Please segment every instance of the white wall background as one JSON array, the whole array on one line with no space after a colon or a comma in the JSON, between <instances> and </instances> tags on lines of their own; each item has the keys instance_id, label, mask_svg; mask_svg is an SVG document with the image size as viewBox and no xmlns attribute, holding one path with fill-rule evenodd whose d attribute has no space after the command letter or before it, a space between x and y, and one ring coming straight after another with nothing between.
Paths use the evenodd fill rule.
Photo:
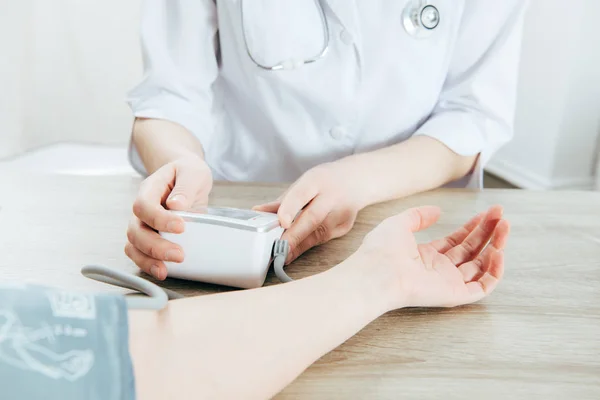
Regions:
<instances>
[{"instance_id":1,"label":"white wall background","mask_svg":"<svg viewBox=\"0 0 600 400\"><path fill-rule=\"evenodd\" d=\"M128 141L131 117L124 100L126 91L139 79L141 69L138 43L138 23L141 0L12 0L10 6L0 6L0 158L12 156L33 148L63 141L125 146ZM600 129L600 25L597 21L600 11L600 0L531 0L525 25L515 139L492 159L488 170L520 186L528 188L588 188L593 186L598 150L597 146Z\"/></svg>"},{"instance_id":2,"label":"white wall background","mask_svg":"<svg viewBox=\"0 0 600 400\"><path fill-rule=\"evenodd\" d=\"M138 24L140 0L51 0L0 0L0 102L0 158L17 154L25 150L61 141L75 141L122 146L127 143L131 121L130 112L124 101L125 93L139 77L141 67L138 40Z\"/></svg>"},{"instance_id":3,"label":"white wall background","mask_svg":"<svg viewBox=\"0 0 600 400\"><path fill-rule=\"evenodd\" d=\"M521 71L514 140L498 152L488 166L488 170L522 187L536 189L590 188L595 185L594 177L599 153L598 140L600 133L600 24L596 21L600 13L600 0L575 0L567 2L556 0L532 0L530 4L524 30L521 64Z\"/></svg>"}]
</instances>

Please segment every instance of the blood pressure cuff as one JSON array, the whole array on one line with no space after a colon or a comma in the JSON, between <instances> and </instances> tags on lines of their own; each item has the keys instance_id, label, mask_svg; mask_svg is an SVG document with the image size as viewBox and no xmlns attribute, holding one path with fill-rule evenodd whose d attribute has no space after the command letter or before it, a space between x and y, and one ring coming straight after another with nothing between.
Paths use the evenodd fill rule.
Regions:
<instances>
[{"instance_id":1,"label":"blood pressure cuff","mask_svg":"<svg viewBox=\"0 0 600 400\"><path fill-rule=\"evenodd\" d=\"M133 368L128 345L128 319L126 302L123 296L107 294L92 294L54 289L42 286L0 283L0 399L72 399L133 400L135 396Z\"/></svg>"}]
</instances>

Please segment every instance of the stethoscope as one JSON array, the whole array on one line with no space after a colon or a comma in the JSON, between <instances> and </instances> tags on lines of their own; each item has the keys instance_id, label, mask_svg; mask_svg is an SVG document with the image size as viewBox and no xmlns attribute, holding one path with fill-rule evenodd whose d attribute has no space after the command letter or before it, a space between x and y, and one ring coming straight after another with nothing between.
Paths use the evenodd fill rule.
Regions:
<instances>
[{"instance_id":1,"label":"stethoscope","mask_svg":"<svg viewBox=\"0 0 600 400\"><path fill-rule=\"evenodd\" d=\"M403 10L402 17L402 23L407 33L412 36L419 39L429 37L438 26L440 22L440 14L437 8L427 0L410 0ZM307 64L313 63L325 57L329 49L330 40L328 23L323 2L325 0L314 0L315 4L319 11L323 32L323 46L317 55L303 60L288 60L272 65L265 65L261 63L254 57L249 48L244 25L244 0L240 0L241 16L241 27L247 53L252 62L262 69L272 71L294 69Z\"/></svg>"}]
</instances>

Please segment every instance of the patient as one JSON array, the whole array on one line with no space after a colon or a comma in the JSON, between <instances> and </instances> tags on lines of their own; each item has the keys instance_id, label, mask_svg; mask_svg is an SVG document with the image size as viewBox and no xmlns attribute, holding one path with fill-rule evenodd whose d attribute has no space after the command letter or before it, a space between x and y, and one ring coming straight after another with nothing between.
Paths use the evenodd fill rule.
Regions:
<instances>
[{"instance_id":1,"label":"patient","mask_svg":"<svg viewBox=\"0 0 600 400\"><path fill-rule=\"evenodd\" d=\"M417 244L414 233L435 224L440 214L439 208L427 206L408 210L385 220L367 235L360 246L349 258L325 272L303 279L269 287L173 300L161 311L127 310L123 296L68 292L43 288L28 291L19 283L0 284L0 392L3 398L59 398L66 399L93 398L129 400L138 399L264 399L273 397L314 362L386 312L407 307L451 307L476 302L492 292L502 277L504 268L503 252L509 233L509 223L502 218L502 207L496 206L475 217L449 236L426 244Z\"/></svg>"}]
</instances>

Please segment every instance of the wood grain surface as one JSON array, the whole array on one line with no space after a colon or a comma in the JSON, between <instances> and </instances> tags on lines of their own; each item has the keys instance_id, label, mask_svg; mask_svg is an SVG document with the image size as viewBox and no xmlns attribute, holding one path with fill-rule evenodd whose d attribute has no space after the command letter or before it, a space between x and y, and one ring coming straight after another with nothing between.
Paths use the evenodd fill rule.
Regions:
<instances>
[{"instance_id":1,"label":"wood grain surface","mask_svg":"<svg viewBox=\"0 0 600 400\"><path fill-rule=\"evenodd\" d=\"M291 277L297 279L320 272L338 263L355 250L364 235L384 218L416 205L431 204L442 206L443 213L439 223L418 236L421 241L447 234L474 214L494 204L502 204L512 229L506 254L506 277L492 296L477 304L448 310L415 309L392 312L378 319L340 347L322 358L277 397L283 399L452 399L475 398L498 399L600 399L600 192L541 192L513 190L489 190L481 192L454 190L437 190L401 200L373 206L361 212L354 229L346 236L308 252L287 269ZM0 175L0 280L15 279L61 287L109 291L121 291L85 278L78 271L85 264L99 264L136 271L123 252L126 228L140 180L134 177L89 177L26 175L4 171ZM277 197L286 187L277 185L216 183L211 204L238 207L249 207ZM232 289L216 286L168 279L163 285L191 296ZM273 275L269 274L267 284L278 284Z\"/></svg>"}]
</instances>

